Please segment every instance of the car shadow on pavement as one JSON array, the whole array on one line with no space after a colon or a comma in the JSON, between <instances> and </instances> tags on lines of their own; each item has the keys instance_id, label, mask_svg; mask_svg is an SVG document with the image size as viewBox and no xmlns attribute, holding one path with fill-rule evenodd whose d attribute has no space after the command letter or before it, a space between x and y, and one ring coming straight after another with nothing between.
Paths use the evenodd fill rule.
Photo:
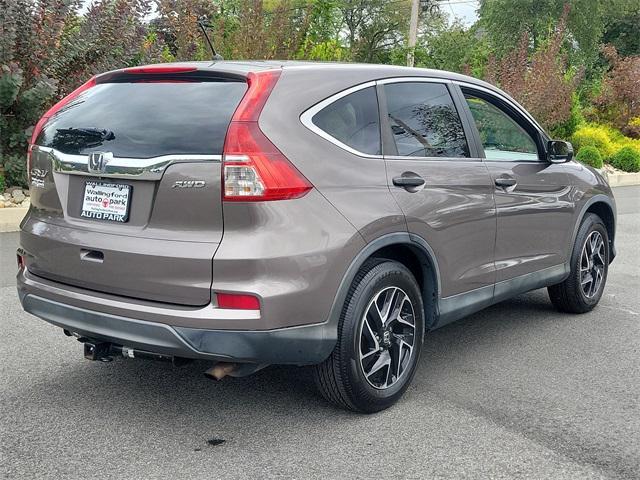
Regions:
<instances>
[{"instance_id":1,"label":"car shadow on pavement","mask_svg":"<svg viewBox=\"0 0 640 480\"><path fill-rule=\"evenodd\" d=\"M227 377L220 382L210 379L202 374L211 364L199 361L181 367L175 367L167 363L130 359L117 359L112 362L89 362L82 359L81 344L70 348L77 350L77 361L72 357L66 365L52 367L47 378L28 386L28 390L47 389L51 407L68 408L68 399L74 399L74 410L85 411L87 415L116 418L124 413L139 418L152 417L162 413L186 423L191 418L201 419L215 413L222 416L231 414L251 416L252 412L260 411L262 416L269 411L276 415L285 414L290 417L299 414L308 417L309 411L324 412L332 410L336 419L350 417L350 413L340 411L328 405L315 390L309 367L282 366L270 367L245 378ZM457 364L464 368L466 362L478 362L478 350L491 351L508 341L521 330L535 329L540 322L555 321L540 313L547 314L553 310L545 295L534 292L500 304L428 334L415 381L421 388L412 388L401 402L410 400L410 396L427 394L429 383L438 383L442 375L451 375L451 368L439 368Z\"/></svg>"}]
</instances>

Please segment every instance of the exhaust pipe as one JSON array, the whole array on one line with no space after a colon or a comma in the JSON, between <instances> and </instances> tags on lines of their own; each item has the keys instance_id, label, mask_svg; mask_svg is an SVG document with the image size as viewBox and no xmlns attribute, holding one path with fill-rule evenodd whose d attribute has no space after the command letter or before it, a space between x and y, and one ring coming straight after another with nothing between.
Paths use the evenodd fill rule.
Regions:
<instances>
[{"instance_id":1,"label":"exhaust pipe","mask_svg":"<svg viewBox=\"0 0 640 480\"><path fill-rule=\"evenodd\" d=\"M232 372L238 368L238 364L236 363L219 362L215 364L205 372L206 376L220 380L226 376L232 374Z\"/></svg>"},{"instance_id":2,"label":"exhaust pipe","mask_svg":"<svg viewBox=\"0 0 640 480\"><path fill-rule=\"evenodd\" d=\"M268 366L268 364L237 363L224 362L218 362L205 371L205 376L218 380L220 380L227 376L238 377L243 377L254 373Z\"/></svg>"}]
</instances>

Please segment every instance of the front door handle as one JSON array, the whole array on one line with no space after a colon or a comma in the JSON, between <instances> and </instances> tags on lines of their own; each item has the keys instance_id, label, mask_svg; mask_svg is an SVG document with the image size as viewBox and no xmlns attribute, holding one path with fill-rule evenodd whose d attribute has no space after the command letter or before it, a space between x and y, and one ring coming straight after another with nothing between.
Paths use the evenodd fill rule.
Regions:
<instances>
[{"instance_id":1,"label":"front door handle","mask_svg":"<svg viewBox=\"0 0 640 480\"><path fill-rule=\"evenodd\" d=\"M517 182L515 178L507 176L501 176L503 177L499 177L495 178L495 182L496 186L497 186L505 188L512 187L516 186Z\"/></svg>"},{"instance_id":2,"label":"front door handle","mask_svg":"<svg viewBox=\"0 0 640 480\"><path fill-rule=\"evenodd\" d=\"M406 188L417 187L421 186L425 184L425 179L417 175L413 174L414 175L400 176L394 177L392 181L395 186Z\"/></svg>"}]
</instances>

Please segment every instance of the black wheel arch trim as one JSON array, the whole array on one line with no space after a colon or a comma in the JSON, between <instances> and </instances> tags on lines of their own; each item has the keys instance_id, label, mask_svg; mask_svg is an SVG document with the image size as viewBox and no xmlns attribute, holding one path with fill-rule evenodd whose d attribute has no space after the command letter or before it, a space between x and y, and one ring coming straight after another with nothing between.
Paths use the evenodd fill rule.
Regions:
<instances>
[{"instance_id":1,"label":"black wheel arch trim","mask_svg":"<svg viewBox=\"0 0 640 480\"><path fill-rule=\"evenodd\" d=\"M425 311L425 329L430 328L435 322L438 316L438 306L441 290L440 275L435 253L428 243L420 236L406 232L395 232L386 234L371 241L354 257L346 271L338 288L326 323L332 327L331 331L337 340L337 327L350 286L363 264L377 251L385 247L396 245L407 246L420 252L429 263L429 267L432 268L435 281L433 292L433 311L429 316Z\"/></svg>"},{"instance_id":2,"label":"black wheel arch trim","mask_svg":"<svg viewBox=\"0 0 640 480\"><path fill-rule=\"evenodd\" d=\"M615 240L617 217L616 207L614 202L611 197L604 194L595 194L584 203L581 208L574 227L570 245L568 246L569 258L571 255L580 226L588 211L594 204L603 203L610 209L613 217L612 230L609 240L609 263L612 262L616 255Z\"/></svg>"}]
</instances>

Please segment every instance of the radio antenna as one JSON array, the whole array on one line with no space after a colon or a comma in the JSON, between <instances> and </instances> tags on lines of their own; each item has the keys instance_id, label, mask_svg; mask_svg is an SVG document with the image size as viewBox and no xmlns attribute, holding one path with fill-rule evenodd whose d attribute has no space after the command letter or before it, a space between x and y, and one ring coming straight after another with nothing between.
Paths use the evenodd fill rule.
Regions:
<instances>
[{"instance_id":1,"label":"radio antenna","mask_svg":"<svg viewBox=\"0 0 640 480\"><path fill-rule=\"evenodd\" d=\"M207 22L203 19L202 19L197 22L204 37L211 51L212 55L212 60L217 61L224 60L223 57L216 52L214 47L206 30L208 28L213 28L213 25L211 23Z\"/></svg>"}]
</instances>

